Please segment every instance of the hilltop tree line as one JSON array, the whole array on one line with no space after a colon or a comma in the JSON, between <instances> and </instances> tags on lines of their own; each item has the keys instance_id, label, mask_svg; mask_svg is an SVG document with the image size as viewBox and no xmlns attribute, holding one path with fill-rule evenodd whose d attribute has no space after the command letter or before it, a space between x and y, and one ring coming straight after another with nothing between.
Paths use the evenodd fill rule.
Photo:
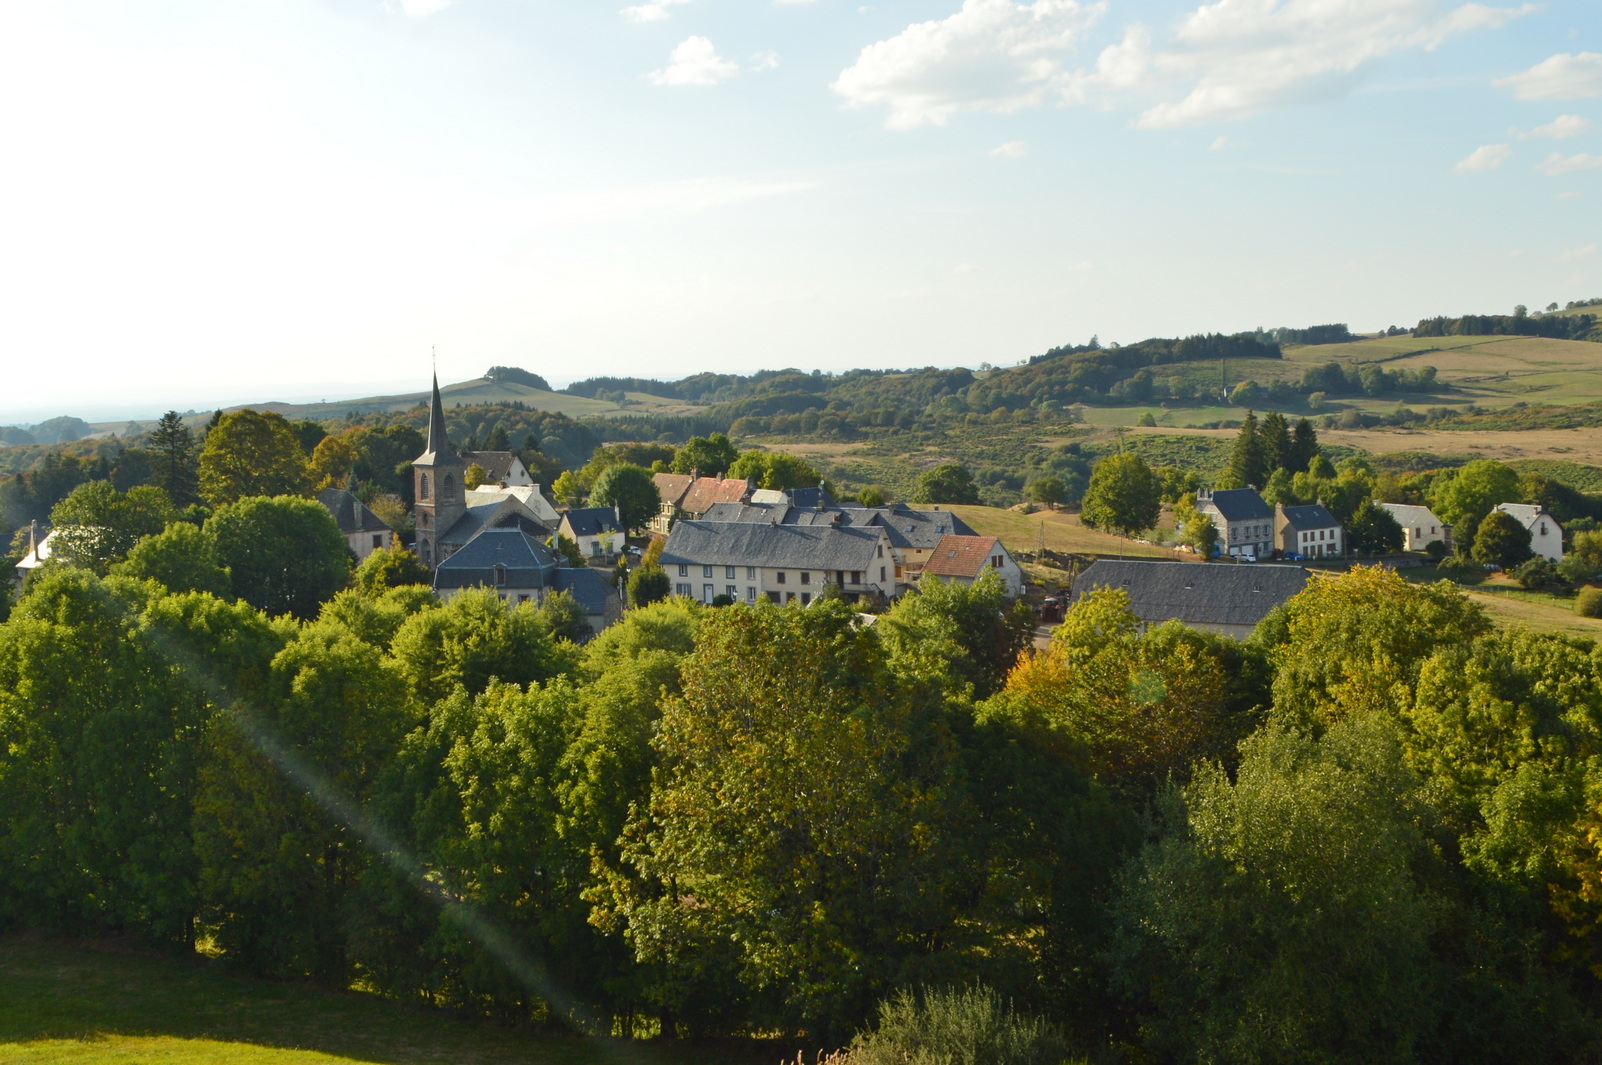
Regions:
<instances>
[{"instance_id":1,"label":"hilltop tree line","mask_svg":"<svg viewBox=\"0 0 1602 1065\"><path fill-rule=\"evenodd\" d=\"M108 936L182 952L200 942L245 972L352 987L477 1016L610 1034L789 1034L837 1047L885 1001L926 988L983 985L1098 1059L1151 1061L1576 1062L1598 1053L1602 859L1594 798L1602 781L1602 659L1588 641L1495 629L1461 593L1371 569L1312 583L1242 642L1173 625L1141 627L1118 589L1081 599L1043 652L1027 652L1033 621L1007 610L995 579L966 588L932 582L864 629L844 604L708 608L679 599L636 610L583 648L568 641L559 617L472 592L441 605L384 559L288 613L125 566L174 524L105 568L56 562L35 579L0 629L0 926Z\"/></svg>"},{"instance_id":2,"label":"hilltop tree line","mask_svg":"<svg viewBox=\"0 0 1602 1065\"><path fill-rule=\"evenodd\" d=\"M1602 331L1595 315L1588 314L1568 315L1529 315L1521 305L1513 315L1467 315L1457 318L1438 317L1420 320L1412 334L1418 337L1493 335L1527 336L1577 340L1602 340Z\"/></svg>"}]
</instances>

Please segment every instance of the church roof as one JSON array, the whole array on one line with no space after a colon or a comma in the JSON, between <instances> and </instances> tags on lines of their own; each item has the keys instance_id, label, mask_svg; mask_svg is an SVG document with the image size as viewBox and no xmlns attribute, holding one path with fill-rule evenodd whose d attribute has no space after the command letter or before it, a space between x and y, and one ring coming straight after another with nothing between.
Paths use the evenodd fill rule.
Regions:
<instances>
[{"instance_id":1,"label":"church roof","mask_svg":"<svg viewBox=\"0 0 1602 1065\"><path fill-rule=\"evenodd\" d=\"M439 564L435 570L434 587L439 590L483 586L525 590L552 587L557 564L554 552L518 528L497 528L485 530ZM497 568L505 575L497 581Z\"/></svg>"},{"instance_id":2,"label":"church roof","mask_svg":"<svg viewBox=\"0 0 1602 1065\"><path fill-rule=\"evenodd\" d=\"M451 465L465 465L452 449L446 429L444 410L436 373L432 383L432 399L425 452L415 460L413 464L434 466Z\"/></svg>"},{"instance_id":3,"label":"church roof","mask_svg":"<svg viewBox=\"0 0 1602 1065\"><path fill-rule=\"evenodd\" d=\"M387 530L389 526L347 489L329 488L318 493L318 499L333 515L342 534L349 535Z\"/></svg>"}]
</instances>

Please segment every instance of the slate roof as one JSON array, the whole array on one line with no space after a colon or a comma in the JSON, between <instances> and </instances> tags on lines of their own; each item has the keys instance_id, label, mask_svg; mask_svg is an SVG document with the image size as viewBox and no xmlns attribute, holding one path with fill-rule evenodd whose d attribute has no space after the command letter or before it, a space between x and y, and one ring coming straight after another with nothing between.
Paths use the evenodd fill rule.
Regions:
<instances>
[{"instance_id":1,"label":"slate roof","mask_svg":"<svg viewBox=\"0 0 1602 1065\"><path fill-rule=\"evenodd\" d=\"M789 569L867 571L876 558L882 533L876 529L749 522L717 522L682 520L673 525L660 560L664 568L677 564L754 566Z\"/></svg>"},{"instance_id":2,"label":"slate roof","mask_svg":"<svg viewBox=\"0 0 1602 1065\"><path fill-rule=\"evenodd\" d=\"M923 569L923 575L975 578L984 569L999 541L994 537L947 535L939 540Z\"/></svg>"},{"instance_id":3,"label":"slate roof","mask_svg":"<svg viewBox=\"0 0 1602 1065\"><path fill-rule=\"evenodd\" d=\"M570 593L587 615L602 615L606 613L610 600L617 597L617 593L611 584L607 573L589 568L558 567L553 573L553 588Z\"/></svg>"},{"instance_id":4,"label":"slate roof","mask_svg":"<svg viewBox=\"0 0 1602 1065\"><path fill-rule=\"evenodd\" d=\"M1387 511L1401 526L1418 528L1433 526L1439 528L1446 524L1426 506L1388 503L1379 503L1378 506Z\"/></svg>"},{"instance_id":5,"label":"slate roof","mask_svg":"<svg viewBox=\"0 0 1602 1065\"><path fill-rule=\"evenodd\" d=\"M975 535L974 530L950 511L914 510L901 504L878 508L840 507L819 511L814 508L752 502L716 504L705 513L702 520L725 522L754 522L817 526L834 525L845 527L883 527L893 547L931 550L947 535Z\"/></svg>"},{"instance_id":6,"label":"slate roof","mask_svg":"<svg viewBox=\"0 0 1602 1065\"><path fill-rule=\"evenodd\" d=\"M1189 625L1255 626L1270 610L1304 589L1309 574L1303 567L1272 564L1224 564L1114 560L1097 560L1074 580L1071 595L1074 603L1096 586L1121 588L1129 594L1132 610L1144 622L1155 624L1175 619Z\"/></svg>"},{"instance_id":7,"label":"slate roof","mask_svg":"<svg viewBox=\"0 0 1602 1065\"><path fill-rule=\"evenodd\" d=\"M563 521L574 536L599 536L608 534L621 535L623 531L613 508L609 507L572 508L563 515Z\"/></svg>"},{"instance_id":8,"label":"slate roof","mask_svg":"<svg viewBox=\"0 0 1602 1065\"><path fill-rule=\"evenodd\" d=\"M386 531L392 529L347 489L329 488L318 493L318 499L333 515L342 534L347 535Z\"/></svg>"},{"instance_id":9,"label":"slate roof","mask_svg":"<svg viewBox=\"0 0 1602 1065\"><path fill-rule=\"evenodd\" d=\"M486 529L440 563L435 569L434 584L435 589L453 589L482 586L524 590L552 587L557 564L556 556L549 548L520 529ZM496 565L506 568L505 585L496 585Z\"/></svg>"},{"instance_id":10,"label":"slate roof","mask_svg":"<svg viewBox=\"0 0 1602 1065\"><path fill-rule=\"evenodd\" d=\"M552 530L531 510L515 497L507 496L496 502L468 506L460 518L437 538L443 543L465 545L488 529L516 528L535 535L548 535Z\"/></svg>"},{"instance_id":11,"label":"slate roof","mask_svg":"<svg viewBox=\"0 0 1602 1065\"><path fill-rule=\"evenodd\" d=\"M496 484L504 483L510 474L513 460L516 456L511 451L462 451L459 456L465 464L478 464L485 472L485 483Z\"/></svg>"},{"instance_id":12,"label":"slate roof","mask_svg":"<svg viewBox=\"0 0 1602 1065\"><path fill-rule=\"evenodd\" d=\"M1282 508L1285 520L1293 529L1304 531L1334 528L1339 528L1340 524L1322 504L1315 503L1310 505L1287 506Z\"/></svg>"},{"instance_id":13,"label":"slate roof","mask_svg":"<svg viewBox=\"0 0 1602 1065\"><path fill-rule=\"evenodd\" d=\"M1224 520L1231 522L1273 519L1274 510L1266 504L1256 490L1249 488L1213 491L1209 499L1198 500L1198 509L1210 502Z\"/></svg>"},{"instance_id":14,"label":"slate roof","mask_svg":"<svg viewBox=\"0 0 1602 1065\"><path fill-rule=\"evenodd\" d=\"M1533 526L1538 517L1552 521L1554 525L1558 525L1556 519L1540 505L1503 503L1496 505L1493 509L1500 512L1508 514L1521 522L1527 529Z\"/></svg>"},{"instance_id":15,"label":"slate roof","mask_svg":"<svg viewBox=\"0 0 1602 1065\"><path fill-rule=\"evenodd\" d=\"M462 464L449 443L443 406L436 373L433 377L430 414L427 432L426 451L413 462L417 465L436 466Z\"/></svg>"}]
</instances>

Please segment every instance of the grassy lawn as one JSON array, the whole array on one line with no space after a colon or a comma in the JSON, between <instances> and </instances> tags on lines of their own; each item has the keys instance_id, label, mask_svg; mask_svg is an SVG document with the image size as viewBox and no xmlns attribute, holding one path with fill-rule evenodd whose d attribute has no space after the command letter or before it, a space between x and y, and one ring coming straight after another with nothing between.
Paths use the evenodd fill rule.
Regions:
<instances>
[{"instance_id":1,"label":"grassy lawn","mask_svg":"<svg viewBox=\"0 0 1602 1065\"><path fill-rule=\"evenodd\" d=\"M1032 552L1039 546L1042 527L1045 531L1045 547L1059 552L1117 557L1121 554L1125 557L1192 558L1167 548L1121 539L1117 536L1083 526L1078 515L1043 510L1027 515L1015 511L979 506L953 506L945 508L957 514L979 534L998 537L1011 553ZM1165 514L1165 518L1171 525L1171 517Z\"/></svg>"},{"instance_id":2,"label":"grassy lawn","mask_svg":"<svg viewBox=\"0 0 1602 1065\"><path fill-rule=\"evenodd\" d=\"M1520 625L1535 630L1602 640L1602 619L1583 618L1573 612L1573 597L1525 590L1502 574L1494 574L1478 584L1459 585L1461 589L1502 629ZM1438 579L1432 568L1400 571L1409 581L1432 582Z\"/></svg>"},{"instance_id":3,"label":"grassy lawn","mask_svg":"<svg viewBox=\"0 0 1602 1065\"><path fill-rule=\"evenodd\" d=\"M510 1065L515 1062L568 1065L688 1065L693 1061L725 1065L776 1065L784 1052L779 1047L753 1043L679 1046L581 1038L463 1021L354 992L323 991L305 985L247 979L226 973L216 963L197 956L176 958L100 949L89 945L27 937L0 938L0 1061L84 1065L183 1065L224 1062L234 1065L320 1065L332 1062L362 1062L377 1065Z\"/></svg>"}]
</instances>

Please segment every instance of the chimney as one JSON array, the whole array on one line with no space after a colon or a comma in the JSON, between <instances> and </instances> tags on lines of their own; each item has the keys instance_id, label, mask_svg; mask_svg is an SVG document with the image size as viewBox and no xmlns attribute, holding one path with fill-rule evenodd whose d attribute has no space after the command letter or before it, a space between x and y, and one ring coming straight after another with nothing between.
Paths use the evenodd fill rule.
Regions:
<instances>
[{"instance_id":1,"label":"chimney","mask_svg":"<svg viewBox=\"0 0 1602 1065\"><path fill-rule=\"evenodd\" d=\"M615 517L619 528L622 529L622 522L620 504L615 503L613 507Z\"/></svg>"},{"instance_id":2,"label":"chimney","mask_svg":"<svg viewBox=\"0 0 1602 1065\"><path fill-rule=\"evenodd\" d=\"M816 501L816 510L822 512L825 508L824 497L824 482L820 480L818 487L818 495Z\"/></svg>"},{"instance_id":3,"label":"chimney","mask_svg":"<svg viewBox=\"0 0 1602 1065\"><path fill-rule=\"evenodd\" d=\"M699 479L699 470L698 466L693 466L690 475L692 479L692 483Z\"/></svg>"}]
</instances>

